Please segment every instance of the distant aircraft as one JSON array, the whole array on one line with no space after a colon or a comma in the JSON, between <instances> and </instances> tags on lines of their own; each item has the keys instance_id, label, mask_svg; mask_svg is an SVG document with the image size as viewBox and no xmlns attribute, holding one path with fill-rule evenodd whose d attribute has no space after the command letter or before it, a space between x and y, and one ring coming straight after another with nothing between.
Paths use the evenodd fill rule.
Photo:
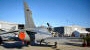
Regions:
<instances>
[{"instance_id":1,"label":"distant aircraft","mask_svg":"<svg viewBox=\"0 0 90 50\"><path fill-rule=\"evenodd\" d=\"M25 29L15 30L14 31L6 32L5 32L1 34L6 34L10 33L19 32L18 37L19 39L23 41L27 44L30 44L34 42L40 42L41 45L42 41L43 43L45 39L49 37L52 37L52 35L50 31L52 30L50 29L52 28L48 27L48 29L45 27L36 27L33 21L32 16L32 12L29 8L26 2L24 2L24 6L25 18ZM0 39L0 45L2 41L2 40L1 36ZM47 24L49 27L50 26L48 22Z\"/></svg>"}]
</instances>

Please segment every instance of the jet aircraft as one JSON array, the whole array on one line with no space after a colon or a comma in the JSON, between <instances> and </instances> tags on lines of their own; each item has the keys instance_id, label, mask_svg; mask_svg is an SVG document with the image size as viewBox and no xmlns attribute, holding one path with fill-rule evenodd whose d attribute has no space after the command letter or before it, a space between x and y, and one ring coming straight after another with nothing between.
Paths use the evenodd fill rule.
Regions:
<instances>
[{"instance_id":1,"label":"jet aircraft","mask_svg":"<svg viewBox=\"0 0 90 50\"><path fill-rule=\"evenodd\" d=\"M45 27L36 27L32 18L32 12L29 8L26 2L24 2L24 6L25 18L25 29L21 29L7 32L1 33L4 34L13 33L18 32L18 38L22 41L27 44L32 44L33 43L40 42L41 45L42 42L46 43L48 42L44 42L45 39L49 37L52 37L52 35L50 31L53 30L49 27L49 23L47 23L48 27L48 29ZM0 44L2 44L2 40L3 41L1 36L0 39Z\"/></svg>"},{"instance_id":2,"label":"jet aircraft","mask_svg":"<svg viewBox=\"0 0 90 50\"><path fill-rule=\"evenodd\" d=\"M33 45L34 45L39 42L39 44L42 44L43 43L47 45L51 43L53 43L56 47L57 43L58 42L60 41L60 43L63 43L68 41L68 39L71 40L75 39L78 40L79 38L65 37L60 37L62 38L58 37L52 37L53 29L51 28L49 23L47 23L48 27L49 28L43 27L36 27L32 18L32 12L29 8L26 2L24 2L24 6L25 18L25 28L23 29L16 30L8 32L5 32L1 34L6 34L11 33L18 32L18 38L22 41L28 45L28 44ZM2 40L3 41L1 36L0 39L0 44L2 44ZM69 42L70 42L70 41L69 40Z\"/></svg>"}]
</instances>

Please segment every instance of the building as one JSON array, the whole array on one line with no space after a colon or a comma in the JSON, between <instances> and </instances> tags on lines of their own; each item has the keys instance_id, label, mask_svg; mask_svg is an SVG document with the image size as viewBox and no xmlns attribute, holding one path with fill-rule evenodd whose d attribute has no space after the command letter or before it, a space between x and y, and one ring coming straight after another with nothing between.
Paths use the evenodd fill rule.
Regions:
<instances>
[{"instance_id":1,"label":"building","mask_svg":"<svg viewBox=\"0 0 90 50\"><path fill-rule=\"evenodd\" d=\"M54 27L54 31L59 33L61 35L68 36L72 36L72 34L75 34L76 37L76 35L81 36L78 34L85 34L90 32L86 31L86 29L80 26L74 25L70 26L64 26L58 27Z\"/></svg>"},{"instance_id":2,"label":"building","mask_svg":"<svg viewBox=\"0 0 90 50\"><path fill-rule=\"evenodd\" d=\"M24 28L24 24L19 24L13 23L2 21L0 21L0 29L7 31L18 30L19 29L23 29Z\"/></svg>"},{"instance_id":3,"label":"building","mask_svg":"<svg viewBox=\"0 0 90 50\"><path fill-rule=\"evenodd\" d=\"M86 28L86 31L90 32L90 28Z\"/></svg>"}]
</instances>

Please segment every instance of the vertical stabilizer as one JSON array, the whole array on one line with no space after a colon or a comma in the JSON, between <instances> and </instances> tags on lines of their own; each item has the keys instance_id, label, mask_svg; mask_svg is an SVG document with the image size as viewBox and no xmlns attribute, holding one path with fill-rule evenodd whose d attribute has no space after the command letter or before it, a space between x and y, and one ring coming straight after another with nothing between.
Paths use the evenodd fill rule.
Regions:
<instances>
[{"instance_id":1,"label":"vertical stabilizer","mask_svg":"<svg viewBox=\"0 0 90 50\"><path fill-rule=\"evenodd\" d=\"M24 0L24 7L25 19L25 28L35 28L35 27L32 17L32 12L29 8L26 2Z\"/></svg>"}]
</instances>

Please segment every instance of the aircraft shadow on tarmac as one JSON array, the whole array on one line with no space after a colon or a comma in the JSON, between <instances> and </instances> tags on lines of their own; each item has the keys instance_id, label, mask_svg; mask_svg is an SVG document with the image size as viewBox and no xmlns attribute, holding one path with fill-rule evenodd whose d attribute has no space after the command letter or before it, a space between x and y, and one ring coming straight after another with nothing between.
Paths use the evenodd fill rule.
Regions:
<instances>
[{"instance_id":1,"label":"aircraft shadow on tarmac","mask_svg":"<svg viewBox=\"0 0 90 50\"><path fill-rule=\"evenodd\" d=\"M74 46L82 47L82 44L72 43L65 43L65 45L69 45Z\"/></svg>"},{"instance_id":2,"label":"aircraft shadow on tarmac","mask_svg":"<svg viewBox=\"0 0 90 50\"><path fill-rule=\"evenodd\" d=\"M43 47L51 47L55 45L47 45L43 44L39 45L41 44L35 44L37 45L33 45L31 46Z\"/></svg>"},{"instance_id":3,"label":"aircraft shadow on tarmac","mask_svg":"<svg viewBox=\"0 0 90 50\"><path fill-rule=\"evenodd\" d=\"M6 42L2 42L4 43L0 46L3 46L5 48L15 48L22 49L22 47L27 47L25 46L29 47L25 44L21 44L23 43L20 41L16 41L18 42L8 42L10 43ZM54 45L47 45L41 44L43 45L37 44L31 46L43 47L52 47Z\"/></svg>"},{"instance_id":4,"label":"aircraft shadow on tarmac","mask_svg":"<svg viewBox=\"0 0 90 50\"><path fill-rule=\"evenodd\" d=\"M2 46L6 48L16 48L21 49L24 45L20 42L15 42L11 43L3 42L4 43L0 46Z\"/></svg>"}]
</instances>

